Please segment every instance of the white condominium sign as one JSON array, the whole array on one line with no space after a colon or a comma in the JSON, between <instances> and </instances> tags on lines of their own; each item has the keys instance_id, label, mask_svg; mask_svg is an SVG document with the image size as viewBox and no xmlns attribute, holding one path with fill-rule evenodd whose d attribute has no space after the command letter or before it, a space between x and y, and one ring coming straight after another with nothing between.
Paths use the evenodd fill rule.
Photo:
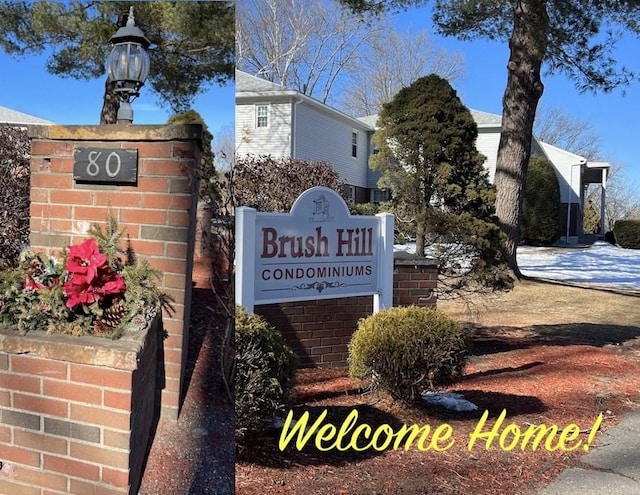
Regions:
<instances>
[{"instance_id":1,"label":"white condominium sign","mask_svg":"<svg viewBox=\"0 0 640 495\"><path fill-rule=\"evenodd\" d=\"M236 302L252 313L254 305L291 301L370 295L374 296L374 311L392 306L393 244L394 217L390 214L379 214L375 216L352 216L340 195L331 189L323 187L314 187L303 192L296 200L289 213L263 213L247 207L239 207L236 211Z\"/></svg>"}]
</instances>

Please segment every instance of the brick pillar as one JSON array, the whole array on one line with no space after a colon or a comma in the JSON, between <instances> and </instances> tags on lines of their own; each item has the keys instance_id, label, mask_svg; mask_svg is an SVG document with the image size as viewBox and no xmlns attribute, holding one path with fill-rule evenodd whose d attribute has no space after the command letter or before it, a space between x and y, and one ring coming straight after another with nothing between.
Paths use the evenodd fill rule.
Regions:
<instances>
[{"instance_id":1,"label":"brick pillar","mask_svg":"<svg viewBox=\"0 0 640 495\"><path fill-rule=\"evenodd\" d=\"M160 288L172 297L175 313L163 313L163 324L168 336L164 341L164 367L166 384L162 392L162 417L177 419L188 344L196 212L198 185L197 171L200 159L202 129L199 125L144 126L126 125L102 126L34 126L29 129L31 141L31 247L38 251L55 252L73 243L82 242L87 236L86 231L94 223L104 226L108 213L114 215L129 237L138 256L149 261L152 267L163 272ZM73 179L74 151L77 147L138 150L138 182L130 185L80 184Z\"/></svg>"},{"instance_id":2,"label":"brick pillar","mask_svg":"<svg viewBox=\"0 0 640 495\"><path fill-rule=\"evenodd\" d=\"M435 307L437 302L437 288L438 270L436 261L432 259L416 257L397 252L394 260L393 293L393 306L404 306L415 305L429 307Z\"/></svg>"}]
</instances>

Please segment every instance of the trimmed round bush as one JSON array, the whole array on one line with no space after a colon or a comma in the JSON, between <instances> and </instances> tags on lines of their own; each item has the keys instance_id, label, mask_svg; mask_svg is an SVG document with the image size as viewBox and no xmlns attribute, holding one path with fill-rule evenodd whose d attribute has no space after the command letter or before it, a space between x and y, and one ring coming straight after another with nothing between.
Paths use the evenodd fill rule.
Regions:
<instances>
[{"instance_id":1,"label":"trimmed round bush","mask_svg":"<svg viewBox=\"0 0 640 495\"><path fill-rule=\"evenodd\" d=\"M235 370L234 383L236 440L242 440L249 433L260 432L271 427L275 416L283 410L285 401L289 391L294 372L295 355L285 344L280 333L259 315L249 315L245 309L238 307L236 311L235 324Z\"/></svg>"},{"instance_id":2,"label":"trimmed round bush","mask_svg":"<svg viewBox=\"0 0 640 495\"><path fill-rule=\"evenodd\" d=\"M614 229L613 230L616 243L621 247L629 249L640 249L640 220L617 220L614 225Z\"/></svg>"},{"instance_id":3,"label":"trimmed round bush","mask_svg":"<svg viewBox=\"0 0 640 495\"><path fill-rule=\"evenodd\" d=\"M437 310L414 306L393 308L381 311L360 321L349 345L349 372L352 377L371 380L372 387L384 389L397 399L412 402L419 400L423 391L454 382L461 377L468 352L467 340L460 324Z\"/></svg>"}]
</instances>

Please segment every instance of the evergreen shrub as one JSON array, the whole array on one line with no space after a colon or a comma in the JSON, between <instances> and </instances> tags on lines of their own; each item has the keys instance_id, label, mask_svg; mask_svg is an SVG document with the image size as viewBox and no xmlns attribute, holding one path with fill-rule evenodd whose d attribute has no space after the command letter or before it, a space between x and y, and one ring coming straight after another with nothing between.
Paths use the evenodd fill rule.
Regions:
<instances>
[{"instance_id":1,"label":"evergreen shrub","mask_svg":"<svg viewBox=\"0 0 640 495\"><path fill-rule=\"evenodd\" d=\"M271 426L275 415L283 410L293 377L295 360L294 353L285 345L280 333L259 315L249 315L245 309L237 306L235 318L235 355L236 361L234 383L236 440L241 441L251 433L263 431Z\"/></svg>"},{"instance_id":2,"label":"evergreen shrub","mask_svg":"<svg viewBox=\"0 0 640 495\"><path fill-rule=\"evenodd\" d=\"M610 244L615 245L616 243L615 236L612 230L606 232L604 237L604 241Z\"/></svg>"},{"instance_id":3,"label":"evergreen shrub","mask_svg":"<svg viewBox=\"0 0 640 495\"><path fill-rule=\"evenodd\" d=\"M460 324L437 310L414 306L393 308L381 311L361 320L349 346L349 372L352 377L371 380L372 387L384 389L395 398L408 402L419 401L422 392L437 386L449 384L461 377L468 352L467 340Z\"/></svg>"},{"instance_id":4,"label":"evergreen shrub","mask_svg":"<svg viewBox=\"0 0 640 495\"><path fill-rule=\"evenodd\" d=\"M371 140L378 151L370 160L370 167L381 174L377 186L390 192L389 206L396 218L396 230L399 242L402 238L415 241L417 254L435 257L440 267L446 266L448 271L441 276L455 277L455 283L446 285L453 292L479 285L492 287L496 280L494 276L484 277L488 272L485 267L500 267L506 265L505 238L500 232L499 223L495 213L495 188L491 183L484 164L486 159L477 149L478 127L470 110L462 103L455 90L447 80L435 74L419 78L398 92L391 101L384 104L378 116L377 129Z\"/></svg>"},{"instance_id":5,"label":"evergreen shrub","mask_svg":"<svg viewBox=\"0 0 640 495\"><path fill-rule=\"evenodd\" d=\"M560 190L558 180L552 164L546 159L538 157L532 157L529 164L525 186L521 225L521 238L527 244L540 245L550 245L558 241L561 235L561 230L559 221L561 204L560 199Z\"/></svg>"},{"instance_id":6,"label":"evergreen shrub","mask_svg":"<svg viewBox=\"0 0 640 495\"><path fill-rule=\"evenodd\" d=\"M352 215L373 216L383 211L381 208L380 204L375 204L370 202L368 203L349 203L348 205L351 216Z\"/></svg>"},{"instance_id":7,"label":"evergreen shrub","mask_svg":"<svg viewBox=\"0 0 640 495\"><path fill-rule=\"evenodd\" d=\"M614 233L616 243L623 248L634 249L640 249L640 220L616 220L613 231Z\"/></svg>"}]
</instances>

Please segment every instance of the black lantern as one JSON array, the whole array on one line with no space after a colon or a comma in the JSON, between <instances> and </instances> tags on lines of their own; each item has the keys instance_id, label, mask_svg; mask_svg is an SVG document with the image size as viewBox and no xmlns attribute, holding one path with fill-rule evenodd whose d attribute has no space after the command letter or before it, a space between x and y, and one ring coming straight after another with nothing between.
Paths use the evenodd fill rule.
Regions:
<instances>
[{"instance_id":1,"label":"black lantern","mask_svg":"<svg viewBox=\"0 0 640 495\"><path fill-rule=\"evenodd\" d=\"M143 32L136 25L132 6L130 8L126 26L119 28L109 41L113 46L112 50L107 59L106 63L109 80L115 83L115 92L122 102L119 108L117 116L118 123L131 123L133 119L133 111L129 102L139 95L139 90L143 85L149 73L150 65L150 59L147 49L150 45L150 41L145 37Z\"/></svg>"}]
</instances>

